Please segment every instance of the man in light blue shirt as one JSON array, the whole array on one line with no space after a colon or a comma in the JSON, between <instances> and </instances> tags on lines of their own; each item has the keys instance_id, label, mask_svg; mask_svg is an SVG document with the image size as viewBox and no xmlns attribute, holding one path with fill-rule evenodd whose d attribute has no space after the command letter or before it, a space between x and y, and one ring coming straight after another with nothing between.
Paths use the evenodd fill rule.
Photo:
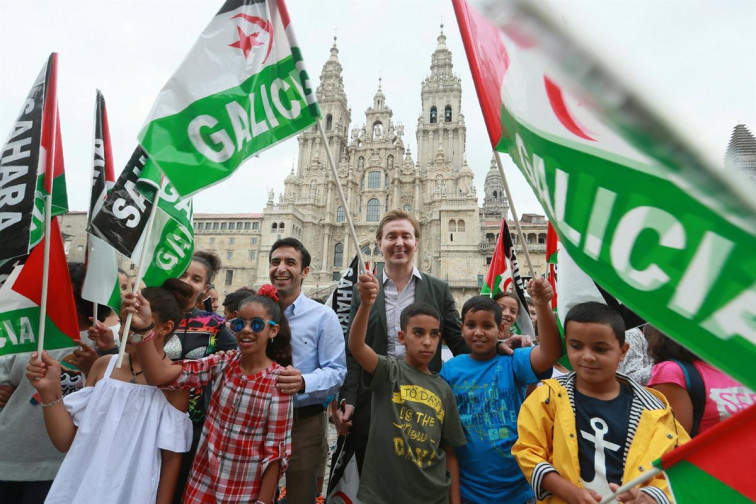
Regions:
<instances>
[{"instance_id":1,"label":"man in light blue shirt","mask_svg":"<svg viewBox=\"0 0 756 504\"><path fill-rule=\"evenodd\" d=\"M277 386L283 393L294 394L294 419L292 431L292 453L286 475L287 503L292 504L312 504L318 492L316 485L318 471L324 452L328 450L326 435L327 420L323 404L328 397L336 393L343 384L346 372L345 343L340 323L333 310L306 297L301 289L302 283L309 273L311 256L299 239L286 238L275 241L269 255L269 277L283 303L292 334L292 364L280 372Z\"/></svg>"}]
</instances>

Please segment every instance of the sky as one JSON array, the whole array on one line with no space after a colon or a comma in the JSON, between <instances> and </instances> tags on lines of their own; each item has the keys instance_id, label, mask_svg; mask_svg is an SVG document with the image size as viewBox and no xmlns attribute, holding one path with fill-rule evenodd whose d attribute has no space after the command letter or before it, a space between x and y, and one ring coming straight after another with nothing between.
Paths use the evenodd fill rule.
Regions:
<instances>
[{"instance_id":1,"label":"sky","mask_svg":"<svg viewBox=\"0 0 756 504\"><path fill-rule=\"evenodd\" d=\"M0 0L0 139L8 135L33 82L51 52L59 52L58 93L70 210L86 210L89 200L95 89L101 89L107 103L116 169L119 173L136 146L136 137L158 93L223 2L214 0ZM548 0L547 8L631 82L651 93L662 114L684 127L694 142L721 161L734 125L744 123L756 134L756 0ZM286 0L292 23L315 87L336 35L346 92L352 112L352 128L362 125L381 77L387 105L393 109L393 120L405 124L405 142L417 162L416 124L421 110L421 82L430 72L431 57L442 25L463 90L462 108L467 126L467 156L482 204L484 178L491 163L491 150L450 0ZM194 197L195 213L262 213L270 188L278 195L297 156L297 140L290 139L247 161L233 176ZM544 213L516 167L503 155L517 213Z\"/></svg>"}]
</instances>

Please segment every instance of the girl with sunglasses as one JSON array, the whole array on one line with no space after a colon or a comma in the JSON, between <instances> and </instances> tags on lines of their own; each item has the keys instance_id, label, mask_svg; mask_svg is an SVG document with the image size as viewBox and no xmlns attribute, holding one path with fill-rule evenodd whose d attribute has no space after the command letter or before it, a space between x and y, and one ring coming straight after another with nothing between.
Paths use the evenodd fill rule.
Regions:
<instances>
[{"instance_id":1,"label":"girl with sunglasses","mask_svg":"<svg viewBox=\"0 0 756 504\"><path fill-rule=\"evenodd\" d=\"M197 360L171 363L162 359L152 344L145 344L153 335L133 337L147 382L168 389L190 389L212 383L213 392L183 502L252 502L272 504L279 479L285 470L291 452L292 396L281 393L276 388L277 376L282 367L291 364L290 329L275 289L268 284L239 304L238 317L228 323L235 336L239 351L213 355ZM149 303L139 294L128 294L124 302L124 313L133 313L133 322L140 327L150 326L152 318Z\"/></svg>"}]
</instances>

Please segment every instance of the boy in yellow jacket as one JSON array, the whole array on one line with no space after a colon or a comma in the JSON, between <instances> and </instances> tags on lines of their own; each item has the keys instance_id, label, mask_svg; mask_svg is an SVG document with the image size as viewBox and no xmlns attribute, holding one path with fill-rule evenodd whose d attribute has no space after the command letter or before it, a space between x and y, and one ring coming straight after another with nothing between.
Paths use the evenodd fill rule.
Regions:
<instances>
[{"instance_id":1,"label":"boy in yellow jacket","mask_svg":"<svg viewBox=\"0 0 756 504\"><path fill-rule=\"evenodd\" d=\"M591 302L577 305L570 310L565 320L565 340L568 358L575 372L547 381L526 399L521 408L518 419L518 440L511 451L541 503L596 503L613 492L621 485L639 476L652 467L651 462L690 438L676 420L665 398L660 393L643 387L615 371L629 348L624 339L625 328L622 318L610 307L601 303ZM618 496L622 503L650 503L668 504L672 501L665 477L659 474L639 488L635 488Z\"/></svg>"}]
</instances>

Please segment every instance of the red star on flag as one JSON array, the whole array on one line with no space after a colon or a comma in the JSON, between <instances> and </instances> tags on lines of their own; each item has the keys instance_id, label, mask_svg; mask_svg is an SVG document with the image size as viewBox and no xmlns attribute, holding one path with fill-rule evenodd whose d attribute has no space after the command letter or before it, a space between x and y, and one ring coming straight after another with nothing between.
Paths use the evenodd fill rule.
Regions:
<instances>
[{"instance_id":1,"label":"red star on flag","mask_svg":"<svg viewBox=\"0 0 756 504\"><path fill-rule=\"evenodd\" d=\"M229 45L231 47L235 47L241 49L244 54L245 58L248 58L249 53L254 47L263 45L263 42L258 41L257 38L260 34L259 32L255 32L249 35L245 34L242 28L237 26L238 36L239 34L239 40Z\"/></svg>"}]
</instances>

